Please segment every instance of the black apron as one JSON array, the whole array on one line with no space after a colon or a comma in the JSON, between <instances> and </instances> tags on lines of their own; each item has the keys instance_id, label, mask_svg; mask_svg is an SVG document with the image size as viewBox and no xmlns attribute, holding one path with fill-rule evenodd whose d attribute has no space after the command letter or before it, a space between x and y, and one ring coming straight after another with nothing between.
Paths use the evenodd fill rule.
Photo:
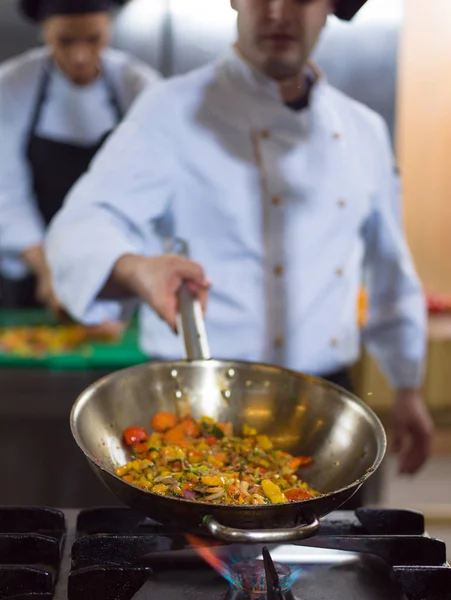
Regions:
<instances>
[{"instance_id":1,"label":"black apron","mask_svg":"<svg viewBox=\"0 0 451 600\"><path fill-rule=\"evenodd\" d=\"M45 67L40 84L36 103L33 112L29 132L26 154L31 172L34 197L41 214L47 226L62 205L64 200L70 190L76 182L87 170L92 160L112 131L107 132L97 143L89 145L79 145L67 142L53 140L38 135L37 131L42 111L46 101L51 72L53 67L51 62ZM23 280L11 284L16 288L10 296L14 298L9 302L20 308L26 308L39 306L35 299L35 279L32 275ZM123 119L123 113L113 86L104 70L103 75L103 80L108 90L111 105L116 114L118 123Z\"/></svg>"}]
</instances>

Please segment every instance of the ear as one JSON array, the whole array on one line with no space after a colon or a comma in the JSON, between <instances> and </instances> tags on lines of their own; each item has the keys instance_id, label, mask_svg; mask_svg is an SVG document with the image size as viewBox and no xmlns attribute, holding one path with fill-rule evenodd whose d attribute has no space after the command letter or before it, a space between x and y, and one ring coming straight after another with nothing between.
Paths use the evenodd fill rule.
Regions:
<instances>
[{"instance_id":1,"label":"ear","mask_svg":"<svg viewBox=\"0 0 451 600\"><path fill-rule=\"evenodd\" d=\"M237 4L236 0L230 0L231 8L236 11L237 11Z\"/></svg>"}]
</instances>

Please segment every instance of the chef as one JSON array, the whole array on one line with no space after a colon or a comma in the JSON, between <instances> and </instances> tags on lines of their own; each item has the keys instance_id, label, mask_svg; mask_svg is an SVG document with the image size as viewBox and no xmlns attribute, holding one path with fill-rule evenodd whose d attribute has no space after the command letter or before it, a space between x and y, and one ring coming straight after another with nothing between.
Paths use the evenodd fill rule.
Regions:
<instances>
[{"instance_id":1,"label":"chef","mask_svg":"<svg viewBox=\"0 0 451 600\"><path fill-rule=\"evenodd\" d=\"M114 4L114 0L21 0L21 8L26 17L40 25L45 45L7 61L0 68L0 129L2 142L0 146L0 251L2 274L9 279L20 279L29 271L35 276L19 283L19 306L34 305L35 283L38 301L53 307L58 304L52 288L42 246L46 226L61 206L64 198L74 183L87 169L92 159L134 100L147 85L160 78L151 68L127 54L107 48L111 26L110 10Z\"/></svg>"},{"instance_id":2,"label":"chef","mask_svg":"<svg viewBox=\"0 0 451 600\"><path fill-rule=\"evenodd\" d=\"M350 18L363 2L322 0L231 0L238 15L238 42L222 59L146 92L95 160L93 167L77 184L50 229L47 250L57 292L72 315L86 324L119 317L130 296L142 302L142 345L149 356L170 359L182 357L181 340L175 335L176 293L184 279L206 307L206 325L213 357L272 363L322 377L349 388L349 368L359 359L360 335L357 319L357 299L364 272L369 299L369 319L363 337L369 351L377 358L395 391L394 406L395 447L401 472L414 474L429 456L433 425L420 393L425 355L425 300L400 223L399 186L387 129L380 116L333 88L309 57L331 12ZM191 259L162 254L163 242L172 237L184 238L190 245Z\"/></svg>"}]
</instances>

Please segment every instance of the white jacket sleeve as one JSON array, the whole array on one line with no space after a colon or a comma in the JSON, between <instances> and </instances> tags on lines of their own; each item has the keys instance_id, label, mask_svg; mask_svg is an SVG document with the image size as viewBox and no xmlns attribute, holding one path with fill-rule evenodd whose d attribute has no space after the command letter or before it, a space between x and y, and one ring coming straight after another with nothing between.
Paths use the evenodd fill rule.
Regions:
<instances>
[{"instance_id":1,"label":"white jacket sleeve","mask_svg":"<svg viewBox=\"0 0 451 600\"><path fill-rule=\"evenodd\" d=\"M148 85L153 85L162 79L162 75L145 63L140 61L135 61L129 68L129 77L132 84L133 90L135 97L139 96L139 94L145 90Z\"/></svg>"},{"instance_id":2,"label":"white jacket sleeve","mask_svg":"<svg viewBox=\"0 0 451 600\"><path fill-rule=\"evenodd\" d=\"M162 75L145 63L133 57L129 57L128 61L124 66L120 87L122 93L124 105L128 110L147 87L153 86L162 80Z\"/></svg>"},{"instance_id":3,"label":"white jacket sleeve","mask_svg":"<svg viewBox=\"0 0 451 600\"><path fill-rule=\"evenodd\" d=\"M4 275L13 278L25 276L27 269L20 257L23 251L43 242L45 226L37 207L32 189L31 175L26 158L26 126L23 111L17 109L23 102L23 98L17 97L8 88L6 84L0 80L0 259L0 267Z\"/></svg>"},{"instance_id":4,"label":"white jacket sleeve","mask_svg":"<svg viewBox=\"0 0 451 600\"><path fill-rule=\"evenodd\" d=\"M380 173L380 185L373 212L365 228L366 248L366 283L368 291L369 312L368 321L363 336L367 349L379 361L393 389L412 388L420 388L422 381L426 350L427 313L425 299L421 283L417 275L404 233L402 223L400 179L396 170L391 150L388 132L384 126L378 153L382 158Z\"/></svg>"},{"instance_id":5,"label":"white jacket sleeve","mask_svg":"<svg viewBox=\"0 0 451 600\"><path fill-rule=\"evenodd\" d=\"M128 117L110 138L94 160L89 171L76 184L50 226L46 242L47 258L53 274L55 291L68 311L79 321L92 324L108 319L120 319L124 307L120 302L102 300L97 297L108 279L115 264L120 257L128 253L147 253L152 254L161 252L158 236L154 233L154 221L165 213L172 195L172 181L177 178L177 162L174 155L170 132L165 131L165 124L171 120L164 117L158 97L152 89L143 95Z\"/></svg>"}]
</instances>

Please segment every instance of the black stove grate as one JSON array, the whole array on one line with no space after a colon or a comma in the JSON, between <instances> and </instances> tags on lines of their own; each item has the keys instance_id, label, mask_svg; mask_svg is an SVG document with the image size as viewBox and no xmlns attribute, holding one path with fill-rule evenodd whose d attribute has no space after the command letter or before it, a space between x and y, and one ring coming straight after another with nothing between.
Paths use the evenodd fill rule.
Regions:
<instances>
[{"instance_id":1,"label":"black stove grate","mask_svg":"<svg viewBox=\"0 0 451 600\"><path fill-rule=\"evenodd\" d=\"M175 529L144 518L137 513L126 508L84 510L78 517L76 538L72 551L72 569L69 576L68 600L126 600L164 597L170 600L183 597L216 600L241 600L241 595L234 590L190 548L183 535ZM378 570L383 563L389 570L385 575L399 591L384 599L399 598L405 600L451 600L451 569L446 564L446 549L444 543L424 536L424 518L420 513L409 511L361 509L355 512L335 512L323 520L319 535L301 545L362 553L378 559L369 559L361 568L359 577L363 577L369 568ZM354 596L346 591L344 596L335 590L330 600L353 600ZM343 569L343 581L352 580L351 574ZM212 545L213 539L204 537L206 545ZM274 599L279 600L276 587ZM361 600L365 600L365 596L356 596Z\"/></svg>"},{"instance_id":2,"label":"black stove grate","mask_svg":"<svg viewBox=\"0 0 451 600\"><path fill-rule=\"evenodd\" d=\"M61 562L66 529L64 514L60 511L44 508L0 508L0 600L52 600Z\"/></svg>"},{"instance_id":3,"label":"black stove grate","mask_svg":"<svg viewBox=\"0 0 451 600\"><path fill-rule=\"evenodd\" d=\"M66 535L66 518L61 511L44 508L0 508L0 600L141 600L195 598L199 600L241 600L247 596L235 589L194 551L177 528L156 523L127 508L104 508L82 511L78 515L73 546L66 550L67 557L71 551L70 566L63 557L63 548ZM266 600L317 600L325 598L332 600L451 600L451 569L446 563L445 544L424 535L424 520L421 514L409 511L361 509L355 512L336 512L323 519L319 534L313 539L303 542L302 546L352 551L363 557L357 567L346 565L321 571L317 574L308 572L290 591L281 596L270 555L272 550L263 553L267 586ZM201 541L223 561L230 547L219 544L205 535Z\"/></svg>"}]
</instances>

